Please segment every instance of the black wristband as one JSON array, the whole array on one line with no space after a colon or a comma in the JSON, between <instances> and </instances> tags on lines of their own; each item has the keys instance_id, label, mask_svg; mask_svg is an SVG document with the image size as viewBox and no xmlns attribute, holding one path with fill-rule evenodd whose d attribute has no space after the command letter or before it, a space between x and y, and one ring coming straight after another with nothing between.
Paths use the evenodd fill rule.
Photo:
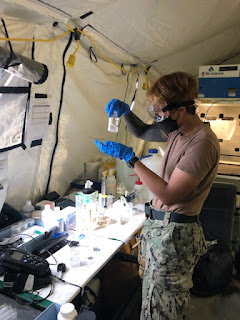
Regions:
<instances>
[{"instance_id":1,"label":"black wristband","mask_svg":"<svg viewBox=\"0 0 240 320\"><path fill-rule=\"evenodd\" d=\"M126 163L129 168L134 168L135 163L139 160L139 158L135 156L134 156L127 162Z\"/></svg>"}]
</instances>

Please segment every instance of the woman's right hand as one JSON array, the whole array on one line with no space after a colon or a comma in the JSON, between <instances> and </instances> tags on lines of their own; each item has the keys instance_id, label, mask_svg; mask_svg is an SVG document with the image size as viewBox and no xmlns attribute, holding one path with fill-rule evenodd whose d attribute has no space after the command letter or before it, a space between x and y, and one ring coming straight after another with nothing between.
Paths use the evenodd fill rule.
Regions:
<instances>
[{"instance_id":1,"label":"woman's right hand","mask_svg":"<svg viewBox=\"0 0 240 320\"><path fill-rule=\"evenodd\" d=\"M107 105L105 109L106 113L108 113L109 117L112 117L114 111L118 112L117 113L117 117L119 117L123 115L124 114L128 114L130 112L130 108L128 104L124 102L117 99L112 99Z\"/></svg>"}]
</instances>

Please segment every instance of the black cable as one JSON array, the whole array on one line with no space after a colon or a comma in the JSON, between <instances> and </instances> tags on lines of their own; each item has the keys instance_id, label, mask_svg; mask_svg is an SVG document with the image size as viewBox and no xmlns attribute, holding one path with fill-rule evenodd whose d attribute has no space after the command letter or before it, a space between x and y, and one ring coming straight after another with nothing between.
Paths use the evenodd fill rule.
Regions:
<instances>
[{"instance_id":1,"label":"black cable","mask_svg":"<svg viewBox=\"0 0 240 320\"><path fill-rule=\"evenodd\" d=\"M11 61L12 60L13 52L12 46L10 40L8 40L8 42L10 50L10 56L8 58L6 62L6 66L5 64L4 69L7 69L8 68ZM6 38L9 38L8 32L5 24L5 21L1 18L2 23L5 31Z\"/></svg>"},{"instance_id":2,"label":"black cable","mask_svg":"<svg viewBox=\"0 0 240 320\"><path fill-rule=\"evenodd\" d=\"M63 99L64 88L66 77L65 57L65 56L71 44L73 36L73 34L71 31L70 35L69 40L64 50L62 59L63 63L63 69L64 69L62 82L61 91L61 96L60 101L58 114L56 128L56 139L52 154L50 163L49 174L46 188L45 193L46 194L48 193L49 185L50 183L52 170L53 162L56 150L58 143L59 127L59 123L62 105Z\"/></svg>"},{"instance_id":3,"label":"black cable","mask_svg":"<svg viewBox=\"0 0 240 320\"><path fill-rule=\"evenodd\" d=\"M80 290L81 292L83 289L81 286L71 283L58 277L54 275L51 276L65 283L69 284L73 286L75 286L81 289Z\"/></svg>"},{"instance_id":4,"label":"black cable","mask_svg":"<svg viewBox=\"0 0 240 320\"><path fill-rule=\"evenodd\" d=\"M1 18L2 23L5 31L6 38L9 38L8 32L6 27L4 19ZM6 41L8 42L11 53L13 51L12 46L10 40Z\"/></svg>"},{"instance_id":5,"label":"black cable","mask_svg":"<svg viewBox=\"0 0 240 320\"><path fill-rule=\"evenodd\" d=\"M98 60L93 50L93 47L89 47L89 55L90 59L92 62L97 63Z\"/></svg>"},{"instance_id":6,"label":"black cable","mask_svg":"<svg viewBox=\"0 0 240 320\"><path fill-rule=\"evenodd\" d=\"M30 103L31 94L32 84L30 81L28 85L29 86L29 90L28 95L26 106L24 118L23 128L22 133L22 145L21 145L24 151L26 149L26 145L24 143L25 133L27 117L29 111ZM34 60L35 47L35 43L33 40L32 45L32 53L31 51L32 60ZM33 38L34 40L34 37Z\"/></svg>"},{"instance_id":7,"label":"black cable","mask_svg":"<svg viewBox=\"0 0 240 320\"><path fill-rule=\"evenodd\" d=\"M131 106L132 104L135 100L137 91L138 90L137 85L139 78L139 72L137 77L135 91L131 102Z\"/></svg>"},{"instance_id":8,"label":"black cable","mask_svg":"<svg viewBox=\"0 0 240 320\"><path fill-rule=\"evenodd\" d=\"M131 103L130 107L135 99L137 91L138 90L136 84L138 83L139 77L139 71L137 77L135 84L135 89L132 100L131 99ZM124 102L125 102L126 97L128 89L129 83L129 78L130 72L129 74L128 72L127 81L127 85L125 93ZM127 125L125 125L125 133L126 131L125 140L125 144L127 141L127 136L128 132L127 129ZM132 68L136 68L136 65L131 65L130 73L132 71Z\"/></svg>"},{"instance_id":9,"label":"black cable","mask_svg":"<svg viewBox=\"0 0 240 320\"><path fill-rule=\"evenodd\" d=\"M49 4L49 1L45 2L47 1L39 0L35 0L45 5L46 6L50 7L51 10L55 10L60 12L60 14L63 14L68 16L70 20L72 17L72 15L68 13L65 11L64 11L58 7L56 6L51 5L53 4Z\"/></svg>"},{"instance_id":10,"label":"black cable","mask_svg":"<svg viewBox=\"0 0 240 320\"><path fill-rule=\"evenodd\" d=\"M164 75L158 70L156 66L152 65L148 68L155 68L158 73L162 76Z\"/></svg>"},{"instance_id":11,"label":"black cable","mask_svg":"<svg viewBox=\"0 0 240 320\"><path fill-rule=\"evenodd\" d=\"M125 49L121 47L121 46L114 42L109 38L98 30L91 25L89 24L88 24L83 27L82 26L82 30L87 27L91 28L92 29L106 39L107 39L108 42L110 42L116 47L120 49L129 55L135 58L140 61L145 65L147 64L146 61L141 60L140 58L130 53Z\"/></svg>"},{"instance_id":12,"label":"black cable","mask_svg":"<svg viewBox=\"0 0 240 320\"><path fill-rule=\"evenodd\" d=\"M37 294L35 294L35 298L36 297L33 301L33 303L38 303L44 301L52 294L53 290L53 285L54 284L50 283L51 287L50 286L50 290L47 296L43 298L39 299L35 299L39 296L39 292L37 291L36 290ZM34 294L34 291L31 293Z\"/></svg>"},{"instance_id":13,"label":"black cable","mask_svg":"<svg viewBox=\"0 0 240 320\"><path fill-rule=\"evenodd\" d=\"M95 300L97 299L97 295L96 294L89 286L85 286L85 289L82 295L83 295L85 291L85 296L88 301L90 307L92 305L91 301L89 299L88 295L86 294L86 290L90 292L89 293L93 296Z\"/></svg>"},{"instance_id":14,"label":"black cable","mask_svg":"<svg viewBox=\"0 0 240 320\"><path fill-rule=\"evenodd\" d=\"M127 84L124 97L123 101L125 102L126 98L129 85L129 79L130 73L128 73L127 78ZM118 139L119 132L118 130L115 141L119 140ZM120 117L119 126L120 127L122 120L121 122L122 118L123 117ZM131 65L130 72L131 72L133 67L135 67L135 65ZM123 72L122 74L124 75Z\"/></svg>"},{"instance_id":15,"label":"black cable","mask_svg":"<svg viewBox=\"0 0 240 320\"><path fill-rule=\"evenodd\" d=\"M216 63L216 65L221 65L225 62L239 55L240 53L239 51L238 53L237 53L230 57L225 59L221 62L220 63ZM200 74L196 74L195 77L198 77L199 75Z\"/></svg>"},{"instance_id":16,"label":"black cable","mask_svg":"<svg viewBox=\"0 0 240 320\"><path fill-rule=\"evenodd\" d=\"M9 241L15 237L20 235L27 236L34 240L37 244L39 244L37 240L32 236L28 234L20 233L21 234L17 234L10 237L7 243L8 245L9 243ZM51 265L56 265L58 264L57 260L50 251L46 250L45 251L55 260L56 264L48 264ZM22 243L26 252L27 253L28 253L25 246L25 243L24 242ZM12 248L17 249L14 247L10 247L12 246L8 247L8 248ZM20 239L16 240L17 241ZM23 239L22 240L23 242Z\"/></svg>"},{"instance_id":17,"label":"black cable","mask_svg":"<svg viewBox=\"0 0 240 320\"><path fill-rule=\"evenodd\" d=\"M124 64L121 64L121 69L122 67L121 71L124 76L126 75L126 71L124 71Z\"/></svg>"},{"instance_id":18,"label":"black cable","mask_svg":"<svg viewBox=\"0 0 240 320\"><path fill-rule=\"evenodd\" d=\"M240 54L240 52L239 52L234 55L228 58L224 59L221 63L217 63L217 65L220 65L229 60L235 57Z\"/></svg>"},{"instance_id":19,"label":"black cable","mask_svg":"<svg viewBox=\"0 0 240 320\"><path fill-rule=\"evenodd\" d=\"M34 305L44 301L52 294L53 290L53 285L54 284L50 283L51 287L50 286L50 290L46 297L40 299L36 298L39 296L39 292L37 290L33 291L33 290L24 291L20 294L25 293L29 295L29 299L31 299L31 301L26 302L22 300L24 298L17 296L19 295L14 294L14 300L16 300L19 304L24 305L30 305L34 306ZM33 297L29 294L33 294L35 296L33 300L32 298ZM35 292L37 293L35 295L34 291Z\"/></svg>"}]
</instances>

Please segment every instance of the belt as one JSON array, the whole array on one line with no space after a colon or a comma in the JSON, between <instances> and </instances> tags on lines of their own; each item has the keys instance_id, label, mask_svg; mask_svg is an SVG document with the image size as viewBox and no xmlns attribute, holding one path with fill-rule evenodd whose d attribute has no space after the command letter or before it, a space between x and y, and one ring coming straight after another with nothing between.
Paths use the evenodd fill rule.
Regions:
<instances>
[{"instance_id":1,"label":"belt","mask_svg":"<svg viewBox=\"0 0 240 320\"><path fill-rule=\"evenodd\" d=\"M197 215L193 216L189 216L181 214L176 213L174 212L170 212L169 222L186 223L191 223L198 222L199 220L199 216ZM150 203L145 203L145 212L146 216L153 220L164 220L165 217L168 212L164 211L159 211L154 209L150 207Z\"/></svg>"}]
</instances>

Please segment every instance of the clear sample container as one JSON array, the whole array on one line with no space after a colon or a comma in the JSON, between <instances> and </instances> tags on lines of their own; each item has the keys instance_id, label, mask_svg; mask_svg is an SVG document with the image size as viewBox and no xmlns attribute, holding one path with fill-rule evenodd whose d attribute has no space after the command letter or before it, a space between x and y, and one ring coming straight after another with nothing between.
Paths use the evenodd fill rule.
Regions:
<instances>
[{"instance_id":1,"label":"clear sample container","mask_svg":"<svg viewBox=\"0 0 240 320\"><path fill-rule=\"evenodd\" d=\"M70 248L70 263L71 267L76 268L74 267L79 267L80 265L80 254L79 247L75 246L74 246Z\"/></svg>"},{"instance_id":2,"label":"clear sample container","mask_svg":"<svg viewBox=\"0 0 240 320\"><path fill-rule=\"evenodd\" d=\"M108 124L108 130L109 132L113 132L117 133L119 128L120 119L121 118L117 117L117 113L118 112L114 111L112 117L109 117Z\"/></svg>"}]
</instances>

